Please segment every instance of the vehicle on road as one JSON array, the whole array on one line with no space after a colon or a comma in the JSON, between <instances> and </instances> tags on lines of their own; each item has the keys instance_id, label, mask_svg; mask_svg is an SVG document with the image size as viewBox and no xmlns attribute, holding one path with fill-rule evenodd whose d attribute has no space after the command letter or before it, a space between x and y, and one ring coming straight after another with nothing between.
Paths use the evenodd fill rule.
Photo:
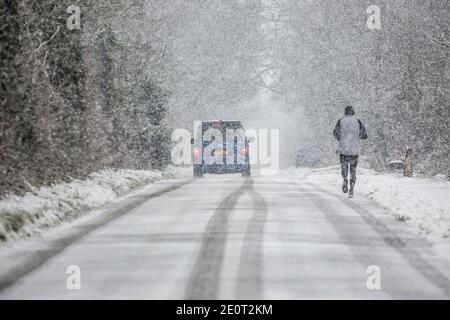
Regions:
<instances>
[{"instance_id":1,"label":"vehicle on road","mask_svg":"<svg viewBox=\"0 0 450 320\"><path fill-rule=\"evenodd\" d=\"M205 121L201 122L201 126L197 132L195 139L192 140L193 150L193 165L194 177L202 177L204 173L211 174L221 174L242 173L243 176L251 176L249 145L254 139L245 137L245 129L241 122L236 120L216 120L214 121Z\"/></svg>"}]
</instances>

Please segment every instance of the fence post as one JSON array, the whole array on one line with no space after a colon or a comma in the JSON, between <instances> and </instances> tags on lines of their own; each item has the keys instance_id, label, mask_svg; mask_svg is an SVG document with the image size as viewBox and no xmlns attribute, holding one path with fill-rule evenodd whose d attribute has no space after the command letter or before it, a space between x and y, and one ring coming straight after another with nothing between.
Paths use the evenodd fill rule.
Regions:
<instances>
[{"instance_id":1,"label":"fence post","mask_svg":"<svg viewBox=\"0 0 450 320\"><path fill-rule=\"evenodd\" d=\"M404 177L412 177L413 173L413 150L411 149L407 149L404 162Z\"/></svg>"}]
</instances>

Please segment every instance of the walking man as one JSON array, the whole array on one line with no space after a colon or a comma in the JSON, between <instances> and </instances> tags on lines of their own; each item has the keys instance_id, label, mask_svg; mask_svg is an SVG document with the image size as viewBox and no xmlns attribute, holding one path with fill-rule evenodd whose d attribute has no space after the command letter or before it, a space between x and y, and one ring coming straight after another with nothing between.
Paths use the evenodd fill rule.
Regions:
<instances>
[{"instance_id":1,"label":"walking man","mask_svg":"<svg viewBox=\"0 0 450 320\"><path fill-rule=\"evenodd\" d=\"M344 193L348 193L350 198L353 198L354 188L356 181L356 170L358 163L358 158L361 151L361 145L360 141L368 138L368 136L365 128L361 121L355 117L355 112L353 106L347 106L345 109L345 117L338 121L333 132L334 137L339 141L338 154L340 155L341 171L343 179L344 179L342 189ZM350 169L350 191L348 188L348 179L349 167Z\"/></svg>"}]
</instances>

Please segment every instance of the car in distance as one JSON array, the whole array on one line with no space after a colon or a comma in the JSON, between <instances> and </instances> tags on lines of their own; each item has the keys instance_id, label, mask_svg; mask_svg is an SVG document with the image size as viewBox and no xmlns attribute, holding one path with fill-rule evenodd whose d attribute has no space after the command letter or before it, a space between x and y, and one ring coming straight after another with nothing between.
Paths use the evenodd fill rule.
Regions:
<instances>
[{"instance_id":1,"label":"car in distance","mask_svg":"<svg viewBox=\"0 0 450 320\"><path fill-rule=\"evenodd\" d=\"M218 120L216 121L202 121L197 131L196 136L191 142L193 147L192 150L194 166L193 165L194 177L202 177L204 173L211 174L221 174L242 173L243 176L251 176L249 148L249 144L254 139L248 139L245 135L245 131L241 122L236 120Z\"/></svg>"}]
</instances>

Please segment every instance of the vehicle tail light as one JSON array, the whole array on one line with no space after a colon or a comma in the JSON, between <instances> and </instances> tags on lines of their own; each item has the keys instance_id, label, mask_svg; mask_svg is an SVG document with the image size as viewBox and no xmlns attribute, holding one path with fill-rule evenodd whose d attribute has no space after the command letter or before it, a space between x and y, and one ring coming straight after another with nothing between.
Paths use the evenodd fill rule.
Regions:
<instances>
[{"instance_id":1,"label":"vehicle tail light","mask_svg":"<svg viewBox=\"0 0 450 320\"><path fill-rule=\"evenodd\" d=\"M249 148L247 147L243 147L242 149L241 147L240 153L243 155L247 155L249 152Z\"/></svg>"},{"instance_id":2,"label":"vehicle tail light","mask_svg":"<svg viewBox=\"0 0 450 320\"><path fill-rule=\"evenodd\" d=\"M193 149L193 152L194 156L199 157L201 154L201 152L200 148L196 147Z\"/></svg>"}]
</instances>

